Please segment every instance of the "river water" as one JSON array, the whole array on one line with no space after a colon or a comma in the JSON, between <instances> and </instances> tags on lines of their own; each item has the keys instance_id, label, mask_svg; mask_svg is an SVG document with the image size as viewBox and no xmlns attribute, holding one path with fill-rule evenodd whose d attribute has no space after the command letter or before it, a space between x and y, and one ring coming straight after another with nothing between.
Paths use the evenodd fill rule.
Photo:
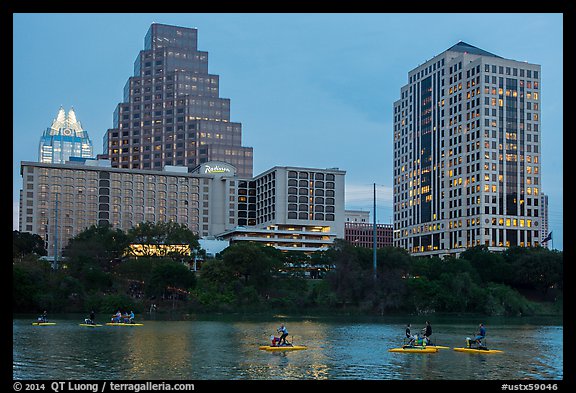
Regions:
<instances>
[{"instance_id":1,"label":"river water","mask_svg":"<svg viewBox=\"0 0 576 393\"><path fill-rule=\"evenodd\" d=\"M184 321L141 320L144 326L124 327L107 326L88 328L79 326L80 319L53 319L55 326L31 326L32 318L13 318L13 379L30 380L358 380L563 380L563 321L517 318L495 318L482 320L487 327L487 344L489 348L503 350L500 354L473 354L454 351L453 347L464 347L466 336L472 336L480 320L468 318L412 317L406 318L292 318L281 314L267 318L233 317L194 318ZM388 353L388 349L401 346L406 323L411 322L413 334L424 326L426 318L430 319L433 329L433 340L436 344L451 347L432 354ZM259 350L259 345L268 345L268 339L281 322L285 323L294 344L307 345L307 350L277 353Z\"/></svg>"}]
</instances>

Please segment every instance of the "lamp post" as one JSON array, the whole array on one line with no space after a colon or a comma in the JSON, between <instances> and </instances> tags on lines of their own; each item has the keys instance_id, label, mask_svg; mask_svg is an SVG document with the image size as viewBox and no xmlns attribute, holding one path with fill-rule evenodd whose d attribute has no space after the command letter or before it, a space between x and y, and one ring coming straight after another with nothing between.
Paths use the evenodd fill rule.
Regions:
<instances>
[{"instance_id":1,"label":"lamp post","mask_svg":"<svg viewBox=\"0 0 576 393\"><path fill-rule=\"evenodd\" d=\"M376 268L377 270L377 251L376 228L376 183L374 183L373 188L374 186L373 192L374 196L373 205L373 210L374 214L373 219L373 275L374 281L376 281L377 275Z\"/></svg>"},{"instance_id":2,"label":"lamp post","mask_svg":"<svg viewBox=\"0 0 576 393\"><path fill-rule=\"evenodd\" d=\"M54 269L58 269L58 193L55 193L55 218L54 223L55 221L54 232L54 263L53 265Z\"/></svg>"}]
</instances>

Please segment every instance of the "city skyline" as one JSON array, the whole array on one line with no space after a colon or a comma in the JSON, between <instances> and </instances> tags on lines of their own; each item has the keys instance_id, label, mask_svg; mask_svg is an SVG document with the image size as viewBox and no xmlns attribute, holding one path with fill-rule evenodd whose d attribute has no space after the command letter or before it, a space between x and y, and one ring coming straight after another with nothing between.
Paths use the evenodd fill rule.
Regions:
<instances>
[{"instance_id":1,"label":"city skyline","mask_svg":"<svg viewBox=\"0 0 576 393\"><path fill-rule=\"evenodd\" d=\"M327 168L337 167L346 172L346 209L372 211L373 183L377 184L377 222L390 224L392 216L392 196L393 106L401 86L406 84L407 72L460 41L507 58L542 65L542 192L549 196L549 227L553 234L553 248L563 249L562 192L563 101L562 92L562 14L374 14L13 14L14 72L13 228L17 229L19 194L22 182L19 172L21 161L38 161L37 148L42 132L60 106L73 107L94 144L94 155L102 153L102 136L112 125L112 114L122 95L124 84L133 71L134 60L144 46L143 36L152 22L198 28L198 49L210 53L209 72L221 76L221 96L231 100L231 120L243 123L243 145L254 148L254 174L277 165ZM424 35L420 27L432 16L438 25L451 27ZM488 26L498 26L505 21L516 27L517 34L504 35ZM410 35L394 34L408 24L415 27ZM55 56L53 51L59 49L72 51L68 56ZM478 28L471 32L468 25L474 25Z\"/></svg>"}]
</instances>

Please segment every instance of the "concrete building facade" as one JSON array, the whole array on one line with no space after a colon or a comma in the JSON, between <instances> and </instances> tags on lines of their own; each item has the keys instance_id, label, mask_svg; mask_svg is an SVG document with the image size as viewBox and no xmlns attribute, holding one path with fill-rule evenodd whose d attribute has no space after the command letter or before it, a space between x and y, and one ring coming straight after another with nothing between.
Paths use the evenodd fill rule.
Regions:
<instances>
[{"instance_id":1,"label":"concrete building facade","mask_svg":"<svg viewBox=\"0 0 576 393\"><path fill-rule=\"evenodd\" d=\"M228 239L231 243L248 240L260 242L284 250L310 252L328 249L336 238L344 238L345 171L335 168L324 169L295 167L274 167L250 180L241 181L238 188L239 200L243 203L238 206L238 226L227 230L217 236Z\"/></svg>"},{"instance_id":2,"label":"concrete building facade","mask_svg":"<svg viewBox=\"0 0 576 393\"><path fill-rule=\"evenodd\" d=\"M20 231L38 234L45 240L49 257L60 256L69 239L92 225L110 224L115 228L126 231L142 222L163 222L172 221L186 226L200 237L234 241L235 231L252 230L267 238L272 232L289 231L290 247L302 247L299 251L312 250L328 246L335 238L344 236L344 171L329 169L275 167L254 178L239 177L232 165L218 161L205 163L189 172L187 167L165 166L162 171L112 167L109 160L70 161L64 164L50 164L34 162L21 162L22 186L20 202ZM276 241L275 246L282 248L280 243ZM295 179L297 186L292 186Z\"/></svg>"}]
</instances>

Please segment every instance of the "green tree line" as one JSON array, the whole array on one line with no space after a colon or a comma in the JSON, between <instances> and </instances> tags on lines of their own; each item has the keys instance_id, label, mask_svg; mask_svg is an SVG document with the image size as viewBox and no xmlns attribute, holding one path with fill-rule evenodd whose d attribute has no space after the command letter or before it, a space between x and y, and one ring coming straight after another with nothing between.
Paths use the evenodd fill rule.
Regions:
<instances>
[{"instance_id":1,"label":"green tree line","mask_svg":"<svg viewBox=\"0 0 576 393\"><path fill-rule=\"evenodd\" d=\"M480 313L486 315L531 315L562 312L563 278L563 252L540 247L530 248L513 247L497 253L480 246L465 250L459 258L415 257L399 247L385 247L377 250L375 270L372 250L353 246L342 240L336 240L329 250L308 255L296 252L285 253L271 247L249 242L234 243L214 258L205 260L197 273L189 269L190 256L175 252L159 256L147 255L135 257L127 253L128 245L136 243L149 245L188 244L194 255L202 255L197 236L181 225L170 223L145 223L125 233L109 226L92 226L72 239L64 249L65 262L61 268L54 269L39 257L43 254L36 238L14 231L13 284L13 312L25 313L47 309L53 312L87 312L90 308L102 313L111 313L118 308L148 311L152 304L186 313L215 312L263 312L270 311L307 312L350 312L374 314L407 313Z\"/></svg>"}]
</instances>

